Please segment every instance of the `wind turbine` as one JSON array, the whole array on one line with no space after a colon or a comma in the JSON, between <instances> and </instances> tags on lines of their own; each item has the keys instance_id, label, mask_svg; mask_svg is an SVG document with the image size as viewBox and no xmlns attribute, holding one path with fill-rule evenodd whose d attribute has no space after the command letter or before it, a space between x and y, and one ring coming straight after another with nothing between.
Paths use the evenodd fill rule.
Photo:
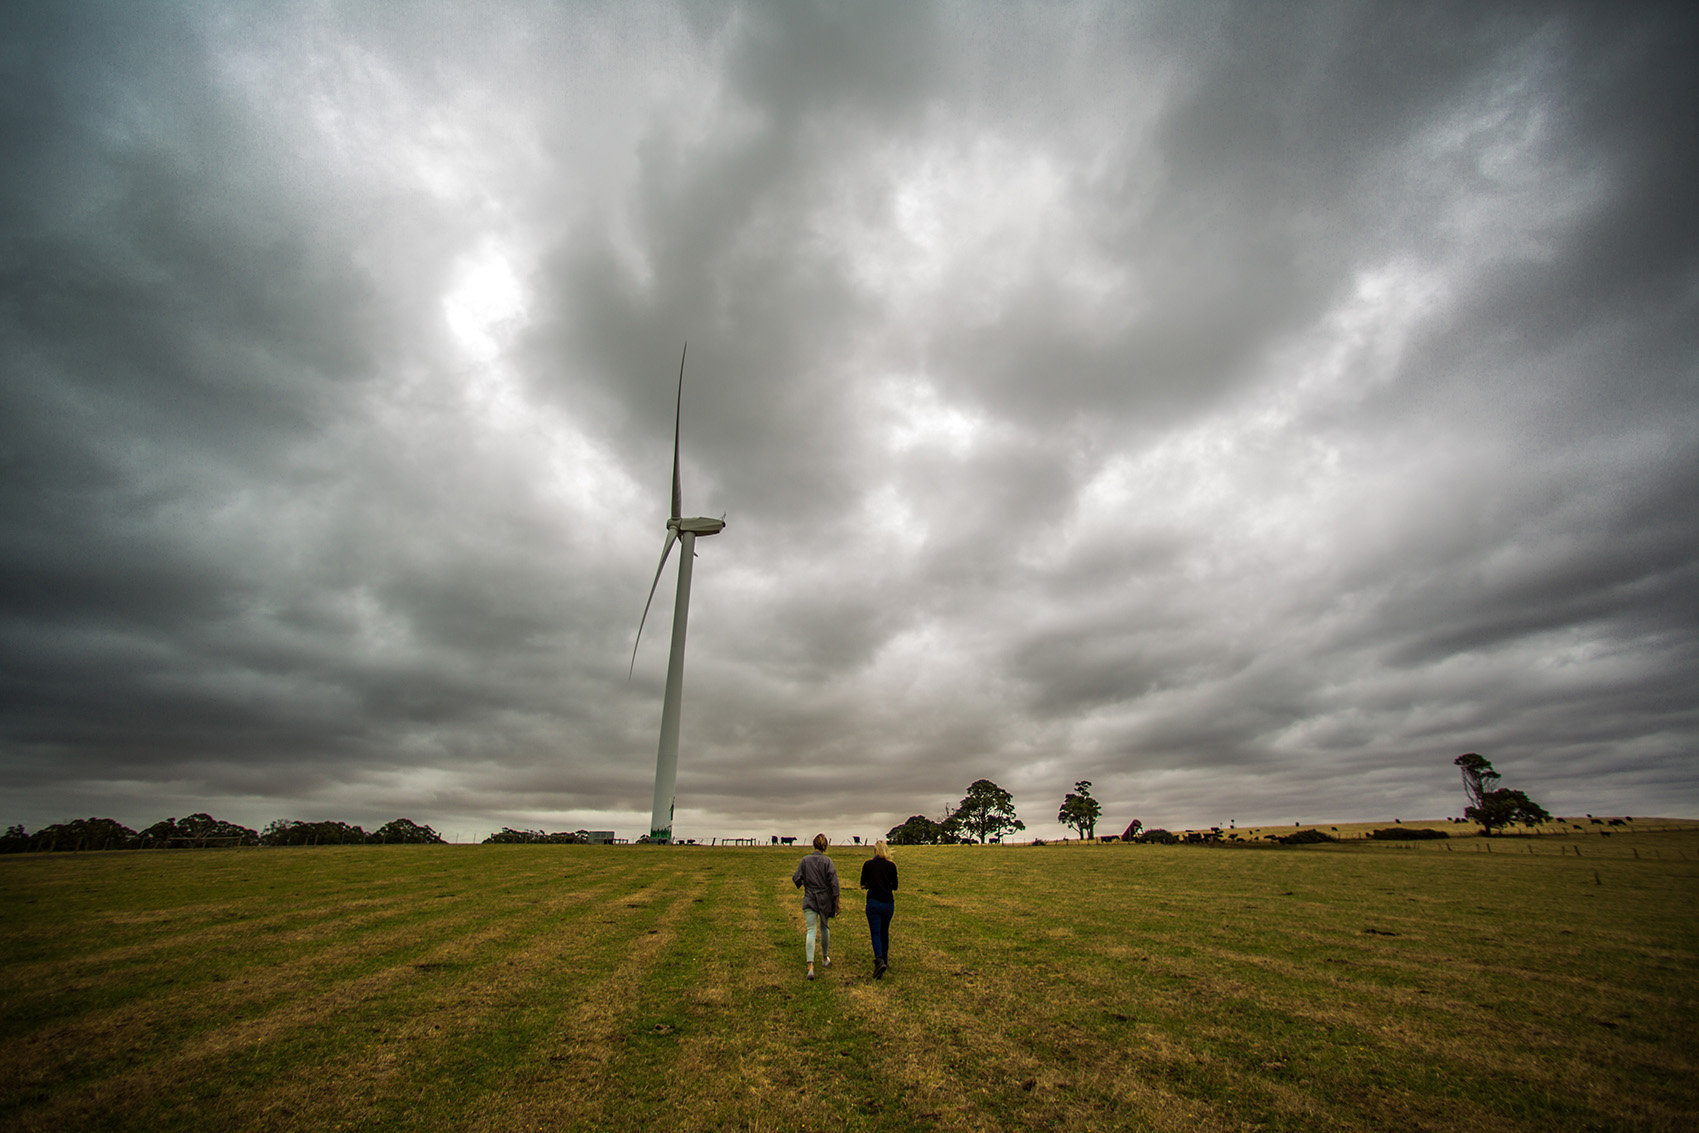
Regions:
<instances>
[{"instance_id":1,"label":"wind turbine","mask_svg":"<svg viewBox=\"0 0 1699 1133\"><path fill-rule=\"evenodd\" d=\"M663 550L637 632L638 641L661 576L675 541L682 544L659 742L649 838L653 842L671 842L676 781L683 666L695 537L716 535L724 528L724 520L704 517L682 518L679 460L679 426L682 404L682 384L687 343L681 357L676 403L671 508ZM634 641L632 668L634 672L637 645Z\"/></svg>"}]
</instances>

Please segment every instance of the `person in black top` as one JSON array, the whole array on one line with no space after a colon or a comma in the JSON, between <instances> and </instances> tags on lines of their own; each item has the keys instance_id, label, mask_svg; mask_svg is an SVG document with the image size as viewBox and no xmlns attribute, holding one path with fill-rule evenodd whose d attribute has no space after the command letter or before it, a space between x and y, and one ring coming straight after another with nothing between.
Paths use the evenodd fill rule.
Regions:
<instances>
[{"instance_id":1,"label":"person in black top","mask_svg":"<svg viewBox=\"0 0 1699 1133\"><path fill-rule=\"evenodd\" d=\"M886 842L882 839L877 841L874 848L875 856L864 863L860 878L860 887L867 891L866 913L869 924L875 961L874 978L881 978L888 968L889 925L894 913L894 892L898 886L898 873Z\"/></svg>"}]
</instances>

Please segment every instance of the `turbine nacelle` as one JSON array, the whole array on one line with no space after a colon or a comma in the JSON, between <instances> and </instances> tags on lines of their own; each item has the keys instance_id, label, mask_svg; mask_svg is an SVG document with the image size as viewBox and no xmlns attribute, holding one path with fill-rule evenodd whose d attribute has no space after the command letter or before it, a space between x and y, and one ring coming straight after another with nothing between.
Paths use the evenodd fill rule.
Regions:
<instances>
[{"instance_id":1,"label":"turbine nacelle","mask_svg":"<svg viewBox=\"0 0 1699 1133\"><path fill-rule=\"evenodd\" d=\"M670 518L667 523L669 531L680 534L687 533L699 536L709 536L719 533L725 526L725 520L707 517L695 517L691 518Z\"/></svg>"}]
</instances>

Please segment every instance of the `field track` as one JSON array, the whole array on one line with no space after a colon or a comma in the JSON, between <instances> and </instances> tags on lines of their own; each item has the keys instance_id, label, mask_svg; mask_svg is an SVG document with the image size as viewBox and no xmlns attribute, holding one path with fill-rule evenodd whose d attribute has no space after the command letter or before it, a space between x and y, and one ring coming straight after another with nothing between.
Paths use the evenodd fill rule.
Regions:
<instances>
[{"instance_id":1,"label":"field track","mask_svg":"<svg viewBox=\"0 0 1699 1133\"><path fill-rule=\"evenodd\" d=\"M874 982L857 898L834 924L832 969L805 983L794 849L531 846L386 847L17 855L0 860L0 1129L1052 1129L1691 1129L1699 1127L1699 831L1538 838L1294 847L1035 846L903 848L890 977ZM863 851L832 850L853 888Z\"/></svg>"}]
</instances>

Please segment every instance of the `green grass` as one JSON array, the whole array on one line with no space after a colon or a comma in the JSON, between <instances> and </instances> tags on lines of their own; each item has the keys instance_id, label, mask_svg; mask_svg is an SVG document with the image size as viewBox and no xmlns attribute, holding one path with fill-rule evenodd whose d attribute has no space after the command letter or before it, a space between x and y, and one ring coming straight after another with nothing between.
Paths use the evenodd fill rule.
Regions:
<instances>
[{"instance_id":1,"label":"green grass","mask_svg":"<svg viewBox=\"0 0 1699 1133\"><path fill-rule=\"evenodd\" d=\"M1452 1129L1691 1129L1699 1116L1699 831L1419 843L1266 848L1086 846L903 848L890 976L873 982L864 921L853 899L834 930L834 967L812 984L802 980L802 923L791 849L527 846L370 847L16 856L0 859L0 1120L5 1129L371 1128L382 1129ZM843 846L833 854L852 879L862 852Z\"/></svg>"}]
</instances>

